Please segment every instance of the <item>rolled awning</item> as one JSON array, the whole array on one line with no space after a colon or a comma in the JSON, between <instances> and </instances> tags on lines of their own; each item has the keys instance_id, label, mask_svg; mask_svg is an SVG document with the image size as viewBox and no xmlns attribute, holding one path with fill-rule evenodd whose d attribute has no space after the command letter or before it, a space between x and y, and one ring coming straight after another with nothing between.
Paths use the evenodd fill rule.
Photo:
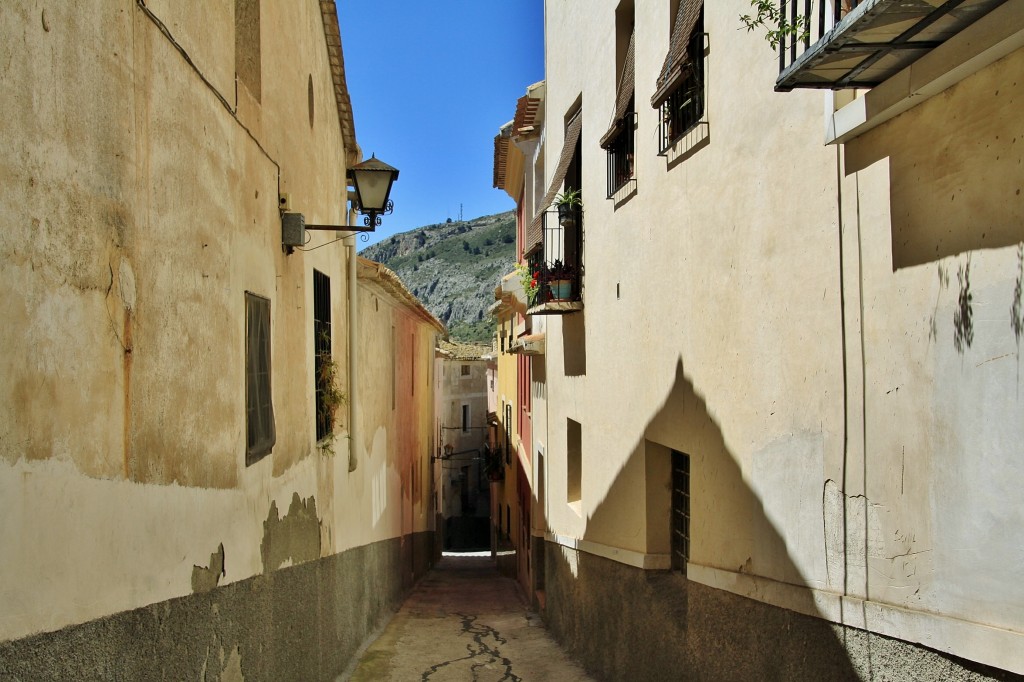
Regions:
<instances>
[{"instance_id":1,"label":"rolled awning","mask_svg":"<svg viewBox=\"0 0 1024 682\"><path fill-rule=\"evenodd\" d=\"M525 232L523 249L526 254L542 243L542 223L543 213L551 204L561 187L581 135L582 117L581 110L568 124L562 149L548 190L541 202L538 212Z\"/></svg>"},{"instance_id":2,"label":"rolled awning","mask_svg":"<svg viewBox=\"0 0 1024 682\"><path fill-rule=\"evenodd\" d=\"M657 108L665 101L675 88L684 78L690 65L690 58L687 52L687 46L699 19L703 5L703 0L680 0L670 40L668 52L656 83L656 91L651 100L652 107Z\"/></svg>"},{"instance_id":3,"label":"rolled awning","mask_svg":"<svg viewBox=\"0 0 1024 682\"><path fill-rule=\"evenodd\" d=\"M493 183L493 187L504 190L506 185L506 180L507 162L510 139L506 132L502 131L494 139Z\"/></svg>"},{"instance_id":4,"label":"rolled awning","mask_svg":"<svg viewBox=\"0 0 1024 682\"><path fill-rule=\"evenodd\" d=\"M605 149L618 135L625 123L624 119L634 95L635 87L635 29L630 37L624 62L618 85L616 99L616 105L610 128L600 140L600 146Z\"/></svg>"}]
</instances>

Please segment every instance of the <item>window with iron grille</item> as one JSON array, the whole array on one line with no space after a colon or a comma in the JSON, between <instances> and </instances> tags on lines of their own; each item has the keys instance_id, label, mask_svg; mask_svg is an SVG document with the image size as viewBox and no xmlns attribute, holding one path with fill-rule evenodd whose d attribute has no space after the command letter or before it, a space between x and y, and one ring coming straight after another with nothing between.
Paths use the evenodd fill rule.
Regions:
<instances>
[{"instance_id":1,"label":"window with iron grille","mask_svg":"<svg viewBox=\"0 0 1024 682\"><path fill-rule=\"evenodd\" d=\"M694 36L690 45L698 45L700 57L695 59L693 65L681 85L673 91L661 106L660 117L660 152L664 153L675 143L699 124L703 120L705 111L705 92L703 80L703 47L704 37L702 33Z\"/></svg>"},{"instance_id":2,"label":"window with iron grille","mask_svg":"<svg viewBox=\"0 0 1024 682\"><path fill-rule=\"evenodd\" d=\"M686 574L686 568L690 555L690 462L689 455L673 450L671 454L672 480L671 511L671 551L672 569Z\"/></svg>"},{"instance_id":3,"label":"window with iron grille","mask_svg":"<svg viewBox=\"0 0 1024 682\"><path fill-rule=\"evenodd\" d=\"M328 366L332 361L330 277L314 269L313 275L314 309L314 330L313 338L315 386L316 440L321 440L333 431L333 414L325 399L326 382L331 379L332 372Z\"/></svg>"},{"instance_id":4,"label":"window with iron grille","mask_svg":"<svg viewBox=\"0 0 1024 682\"><path fill-rule=\"evenodd\" d=\"M245 292L246 312L246 466L255 463L271 452L276 440L276 435L272 402L271 385L270 305L269 299Z\"/></svg>"},{"instance_id":5,"label":"window with iron grille","mask_svg":"<svg viewBox=\"0 0 1024 682\"><path fill-rule=\"evenodd\" d=\"M610 128L601 139L600 143L607 153L607 198L612 198L634 178L634 142L636 122L635 108L635 12L633 0L622 0L615 13L616 29L616 74L617 82L615 107Z\"/></svg>"},{"instance_id":6,"label":"window with iron grille","mask_svg":"<svg viewBox=\"0 0 1024 682\"><path fill-rule=\"evenodd\" d=\"M506 464L511 464L511 444L512 408L511 402L504 405L505 417L505 452Z\"/></svg>"},{"instance_id":7,"label":"window with iron grille","mask_svg":"<svg viewBox=\"0 0 1024 682\"><path fill-rule=\"evenodd\" d=\"M635 113L631 101L619 134L606 144L607 160L607 198L611 198L621 189L634 178Z\"/></svg>"},{"instance_id":8,"label":"window with iron grille","mask_svg":"<svg viewBox=\"0 0 1024 682\"><path fill-rule=\"evenodd\" d=\"M705 108L706 98L704 61L705 55L704 16L702 0L679 0L674 16L669 49L657 85L657 90L652 100L652 106L659 109L659 153L664 154L685 135L705 121Z\"/></svg>"}]
</instances>

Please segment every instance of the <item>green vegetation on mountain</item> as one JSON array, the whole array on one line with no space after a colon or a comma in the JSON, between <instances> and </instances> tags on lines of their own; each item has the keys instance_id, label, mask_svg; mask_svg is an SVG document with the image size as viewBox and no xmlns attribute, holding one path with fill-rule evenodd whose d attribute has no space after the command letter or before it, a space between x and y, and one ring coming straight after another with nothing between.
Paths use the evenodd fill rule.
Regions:
<instances>
[{"instance_id":1,"label":"green vegetation on mountain","mask_svg":"<svg viewBox=\"0 0 1024 682\"><path fill-rule=\"evenodd\" d=\"M515 214L510 211L473 220L449 222L425 226L396 235L368 247L359 254L364 257L382 263L395 272L431 313L447 325L452 339L467 342L489 342L493 335L494 325L486 310L494 303L493 293L502 276L512 271L515 254Z\"/></svg>"}]
</instances>

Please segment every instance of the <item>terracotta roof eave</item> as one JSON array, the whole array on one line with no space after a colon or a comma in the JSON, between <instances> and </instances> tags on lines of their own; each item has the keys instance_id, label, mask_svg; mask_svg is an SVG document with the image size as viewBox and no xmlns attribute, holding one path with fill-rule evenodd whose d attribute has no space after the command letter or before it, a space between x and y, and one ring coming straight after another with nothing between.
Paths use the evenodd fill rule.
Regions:
<instances>
[{"instance_id":1,"label":"terracotta roof eave","mask_svg":"<svg viewBox=\"0 0 1024 682\"><path fill-rule=\"evenodd\" d=\"M333 0L320 0L319 4L325 36L325 46L327 50L340 127L347 157L346 164L352 165L360 161L361 151L357 142L351 100L347 87L337 10Z\"/></svg>"},{"instance_id":2,"label":"terracotta roof eave","mask_svg":"<svg viewBox=\"0 0 1024 682\"><path fill-rule=\"evenodd\" d=\"M376 281L390 294L398 301L414 312L418 317L435 328L438 332L447 337L448 331L444 324L435 317L425 308L420 300L408 290L397 274L382 264L359 256L357 257L359 268L358 277L363 279Z\"/></svg>"},{"instance_id":3,"label":"terracotta roof eave","mask_svg":"<svg viewBox=\"0 0 1024 682\"><path fill-rule=\"evenodd\" d=\"M531 128L536 125L539 110L541 103L540 99L525 95L518 100L515 115L513 122L513 132L516 133L527 128Z\"/></svg>"},{"instance_id":4,"label":"terracotta roof eave","mask_svg":"<svg viewBox=\"0 0 1024 682\"><path fill-rule=\"evenodd\" d=\"M442 340L438 344L437 350L438 354L444 355L449 359L457 361L470 362L484 360L486 355L492 351L490 345L464 343Z\"/></svg>"}]
</instances>

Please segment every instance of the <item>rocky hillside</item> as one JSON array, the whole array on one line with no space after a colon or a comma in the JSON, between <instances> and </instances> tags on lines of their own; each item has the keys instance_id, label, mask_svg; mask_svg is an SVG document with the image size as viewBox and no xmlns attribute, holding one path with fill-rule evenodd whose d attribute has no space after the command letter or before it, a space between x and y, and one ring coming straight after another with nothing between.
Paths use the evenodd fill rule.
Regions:
<instances>
[{"instance_id":1,"label":"rocky hillside","mask_svg":"<svg viewBox=\"0 0 1024 682\"><path fill-rule=\"evenodd\" d=\"M472 219L425 226L393 236L363 250L361 256L384 264L397 273L406 285L436 317L447 325L453 340L472 342L488 342L493 334L493 323L487 315L487 308L494 303L493 292L503 275L511 271L515 257L515 220L514 211Z\"/></svg>"}]
</instances>

